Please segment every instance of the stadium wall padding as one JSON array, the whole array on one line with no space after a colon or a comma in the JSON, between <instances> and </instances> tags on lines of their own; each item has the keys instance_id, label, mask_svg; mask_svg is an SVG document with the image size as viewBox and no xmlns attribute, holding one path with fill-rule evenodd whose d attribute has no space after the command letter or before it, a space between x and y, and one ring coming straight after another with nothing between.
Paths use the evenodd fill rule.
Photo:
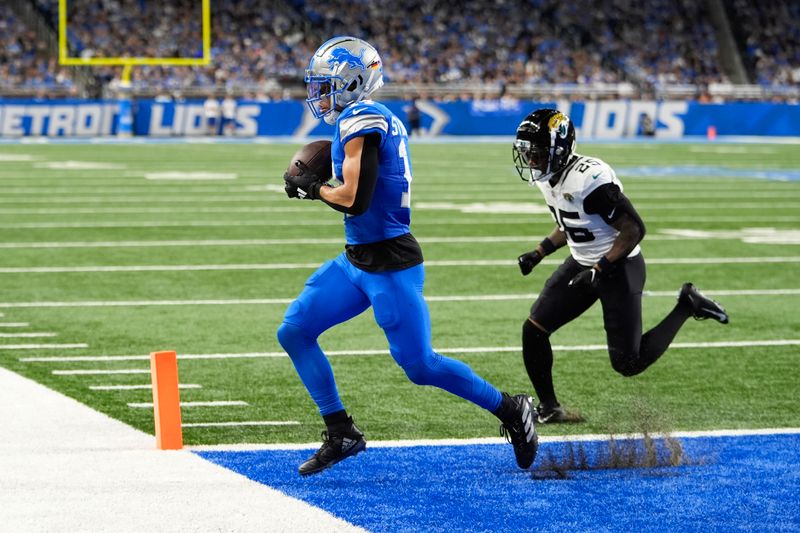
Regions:
<instances>
[{"instance_id":1,"label":"stadium wall padding","mask_svg":"<svg viewBox=\"0 0 800 533\"><path fill-rule=\"evenodd\" d=\"M577 128L579 138L620 139L640 135L640 119L645 113L655 120L656 137L667 139L706 135L712 126L718 135L755 136L800 136L800 106L791 104L750 102L714 104L680 101L639 101L617 100L582 102L557 101L547 102L507 100L477 100L450 102L419 101L423 133L433 135L513 135L518 122L528 113L536 108L557 106L571 116ZM0 137L36 136L65 137L91 137L118 134L120 109L125 110L126 101L103 100L20 100L0 100ZM301 101L263 102L239 100L236 112L236 136L324 136L332 134L332 127L312 118ZM139 100L134 103L133 134L140 136L198 136L207 134L202 99L177 103ZM386 105L403 120L407 119L408 101L389 101Z\"/></svg>"}]
</instances>

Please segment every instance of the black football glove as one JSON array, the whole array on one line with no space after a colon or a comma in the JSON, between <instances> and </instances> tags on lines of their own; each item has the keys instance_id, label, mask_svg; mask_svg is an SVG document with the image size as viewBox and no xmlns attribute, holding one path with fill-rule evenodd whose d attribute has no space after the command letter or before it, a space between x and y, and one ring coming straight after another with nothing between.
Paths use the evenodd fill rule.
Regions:
<instances>
[{"instance_id":1,"label":"black football glove","mask_svg":"<svg viewBox=\"0 0 800 533\"><path fill-rule=\"evenodd\" d=\"M579 273L571 279L568 285L570 288L583 289L597 289L601 275L600 271L592 267Z\"/></svg>"},{"instance_id":2,"label":"black football glove","mask_svg":"<svg viewBox=\"0 0 800 533\"><path fill-rule=\"evenodd\" d=\"M314 174L304 172L296 176L290 176L288 173L284 174L285 188L285 192L289 198L295 198L315 200L320 198L319 192L322 184L318 176Z\"/></svg>"},{"instance_id":3,"label":"black football glove","mask_svg":"<svg viewBox=\"0 0 800 533\"><path fill-rule=\"evenodd\" d=\"M543 257L537 250L533 250L533 251L523 254L518 257L518 264L521 272L523 276L527 276L532 270L532 269L542 261Z\"/></svg>"}]
</instances>

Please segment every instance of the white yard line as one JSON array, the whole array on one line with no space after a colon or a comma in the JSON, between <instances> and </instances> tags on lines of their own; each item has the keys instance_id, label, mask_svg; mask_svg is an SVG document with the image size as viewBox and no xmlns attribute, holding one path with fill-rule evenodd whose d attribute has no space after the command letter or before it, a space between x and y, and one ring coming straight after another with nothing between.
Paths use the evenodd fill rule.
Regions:
<instances>
[{"instance_id":1,"label":"white yard line","mask_svg":"<svg viewBox=\"0 0 800 533\"><path fill-rule=\"evenodd\" d=\"M0 338L50 338L55 337L59 334L51 332L31 332L29 333L0 333Z\"/></svg>"},{"instance_id":2,"label":"white yard line","mask_svg":"<svg viewBox=\"0 0 800 533\"><path fill-rule=\"evenodd\" d=\"M97 385L87 387L91 390L98 391L118 391L141 390L152 390L152 384L141 384L139 385ZM179 389L198 389L203 387L198 384L178 384Z\"/></svg>"},{"instance_id":3,"label":"white yard line","mask_svg":"<svg viewBox=\"0 0 800 533\"><path fill-rule=\"evenodd\" d=\"M119 369L115 370L101 369L87 369L85 370L54 370L50 373L54 375L106 375L139 374L151 374L151 369Z\"/></svg>"},{"instance_id":4,"label":"white yard line","mask_svg":"<svg viewBox=\"0 0 800 533\"><path fill-rule=\"evenodd\" d=\"M484 445L507 445L506 439L495 437L485 438L455 439L430 439L410 440L368 441L368 447L379 448L412 447L421 446L461 446ZM767 428L763 429L730 429L695 431L676 431L668 433L671 437L682 438L715 438L772 435L789 435L800 434L800 428ZM188 446L195 451L278 451L315 449L319 447L318 443L276 444L237 444L203 445ZM606 441L610 438L608 434L586 434L582 435L552 436L539 436L539 443L583 442ZM630 438L643 438L643 434L620 434L614 436L616 440Z\"/></svg>"},{"instance_id":5,"label":"white yard line","mask_svg":"<svg viewBox=\"0 0 800 533\"><path fill-rule=\"evenodd\" d=\"M768 339L766 340L754 340L672 343L669 348L676 349L758 347L789 346L800 346L800 339ZM149 361L149 355L134 355L63 356L43 356L18 358L21 363L42 362L46 363L61 362L108 362L131 361ZM178 360L204 360L288 357L284 351L267 352L188 354L177 354ZM485 346L483 347L462 347L434 348L440 354L494 353L515 352L521 351L519 346ZM352 356L389 355L389 351L384 348L379 349L349 350L332 350L324 352L329 356ZM589 345L553 345L554 350L570 352L595 351L607 351L607 344L591 344ZM133 371L78 370L57 370L53 374L68 375L115 373L133 373Z\"/></svg>"},{"instance_id":6,"label":"white yard line","mask_svg":"<svg viewBox=\"0 0 800 533\"><path fill-rule=\"evenodd\" d=\"M204 202L213 203L226 203L244 202L251 203L264 201L264 194L253 193L246 195L231 196L221 195L211 195L201 199L194 196L177 195L173 196L165 196L155 191L154 196L118 196L114 197L102 196L64 197L44 198L37 196L26 198L0 198L0 204L17 204L21 203L54 204L93 203L157 204L162 203L171 204L180 204Z\"/></svg>"},{"instance_id":7,"label":"white yard line","mask_svg":"<svg viewBox=\"0 0 800 533\"><path fill-rule=\"evenodd\" d=\"M17 222L0 224L0 229L63 229L86 228L150 228L173 227L254 227L341 226L341 220L336 218L323 218L305 219L291 218L291 220L228 220L148 221L125 221L71 222ZM495 218L487 215L461 219L446 217L426 219L416 218L413 223L414 227L425 226L501 226L519 225L528 227L533 224L552 225L554 221L548 216L520 216L512 218ZM755 216L663 216L647 217L648 222L667 222L681 224L704 222L713 223L717 222L773 224L777 222L800 222L800 216L789 215Z\"/></svg>"},{"instance_id":8,"label":"white yard line","mask_svg":"<svg viewBox=\"0 0 800 533\"><path fill-rule=\"evenodd\" d=\"M183 428L210 427L227 427L250 426L296 426L301 424L297 421L240 421L238 422L217 422L195 423L185 423L181 424Z\"/></svg>"},{"instance_id":9,"label":"white yard line","mask_svg":"<svg viewBox=\"0 0 800 533\"><path fill-rule=\"evenodd\" d=\"M149 272L186 271L283 270L316 269L321 265L318 261L311 263L275 263L253 264L210 264L188 265L130 265L94 266L14 267L0 267L0 274L35 273L70 273ZM647 264L675 265L675 264L751 264L776 263L800 263L800 256L788 256L780 257L719 257L675 258L647 258ZM504 260L455 260L425 261L426 267L500 267L516 265L516 261ZM545 260L541 263L555 265L563 262L557 260Z\"/></svg>"},{"instance_id":10,"label":"white yard line","mask_svg":"<svg viewBox=\"0 0 800 533\"><path fill-rule=\"evenodd\" d=\"M85 343L69 343L67 344L28 344L6 345L0 345L0 350L18 350L41 349L76 349L87 348L90 346Z\"/></svg>"},{"instance_id":11,"label":"white yard line","mask_svg":"<svg viewBox=\"0 0 800 533\"><path fill-rule=\"evenodd\" d=\"M232 213L311 213L310 206L304 206L256 207L171 207L145 207L141 208L119 207L81 207L52 209L54 208L0 208L0 216L5 215L69 215L92 214L168 214L172 213L187 214Z\"/></svg>"},{"instance_id":12,"label":"white yard line","mask_svg":"<svg viewBox=\"0 0 800 533\"><path fill-rule=\"evenodd\" d=\"M180 402L181 408L211 407L249 406L249 404L244 401L193 401L191 402ZM133 402L131 403L127 403L128 407L133 408L153 409L153 402Z\"/></svg>"},{"instance_id":13,"label":"white yard line","mask_svg":"<svg viewBox=\"0 0 800 533\"><path fill-rule=\"evenodd\" d=\"M26 322L18 322L14 323L0 323L0 328L8 328L25 327L29 327L30 324Z\"/></svg>"},{"instance_id":14,"label":"white yard line","mask_svg":"<svg viewBox=\"0 0 800 533\"><path fill-rule=\"evenodd\" d=\"M340 237L334 238L298 239L251 239L167 240L131 241L86 241L64 242L0 242L0 249L60 249L83 248L121 248L166 247L251 246L287 246L310 245L342 245L344 240ZM448 244L477 243L484 244L507 243L528 243L530 236L517 236L454 237L421 237L417 239L421 244ZM705 235L648 235L647 240L669 241L702 240L709 238ZM728 235L714 236L715 240L739 240L743 238L741 232L732 232Z\"/></svg>"},{"instance_id":15,"label":"white yard line","mask_svg":"<svg viewBox=\"0 0 800 533\"><path fill-rule=\"evenodd\" d=\"M155 450L155 438L32 381L0 368L0 419L3 423L0 445L0 466L3 500L0 506L0 523L4 531L112 531L116 533L212 531L251 531L364 532L326 512L207 461L188 450L167 452Z\"/></svg>"},{"instance_id":16,"label":"white yard line","mask_svg":"<svg viewBox=\"0 0 800 533\"><path fill-rule=\"evenodd\" d=\"M58 208L0 208L0 215L70 215L93 214L171 214L248 213L313 213L313 207L302 204L298 206L282 206L268 207L264 206L244 207L240 206L222 207L91 207ZM797 203L777 203L766 200L764 203L739 203L707 205L679 204L637 204L637 209L642 212L657 210L690 211L716 209L760 209L792 209L797 207ZM430 206L425 208L426 211L452 211L452 208L439 208ZM490 212L500 213L508 211L493 211L489 208Z\"/></svg>"},{"instance_id":17,"label":"white yard line","mask_svg":"<svg viewBox=\"0 0 800 533\"><path fill-rule=\"evenodd\" d=\"M34 308L117 307L158 306L236 305L286 305L292 302L295 298L273 298L271 299L229 299L207 300L144 300L122 301L26 302L0 302L0 308ZM426 301L431 302L495 301L505 301L528 300L536 298L538 293L523 293L521 294L427 296ZM711 296L792 296L800 294L800 289L772 289L726 290L703 290L704 294ZM650 297L676 297L678 293L677 289L669 291L645 291L644 295Z\"/></svg>"}]
</instances>

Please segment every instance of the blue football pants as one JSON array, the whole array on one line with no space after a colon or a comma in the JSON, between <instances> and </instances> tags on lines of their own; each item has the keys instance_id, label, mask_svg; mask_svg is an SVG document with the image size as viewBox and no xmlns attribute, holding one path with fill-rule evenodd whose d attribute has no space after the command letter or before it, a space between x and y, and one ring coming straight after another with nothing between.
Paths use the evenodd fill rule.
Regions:
<instances>
[{"instance_id":1,"label":"blue football pants","mask_svg":"<svg viewBox=\"0 0 800 533\"><path fill-rule=\"evenodd\" d=\"M289 306L277 334L279 342L289 355L301 379L323 416L345 409L338 393L330 363L317 342L319 335L333 326L354 318L372 305L376 321L388 338L391 355L415 384L436 386L470 401L490 411L495 411L501 403L501 393L463 362L440 355L432 349L430 317L423 293L425 272L422 264L404 270L373 273L364 271L352 265L343 254L323 264L307 281L303 293Z\"/></svg>"}]
</instances>

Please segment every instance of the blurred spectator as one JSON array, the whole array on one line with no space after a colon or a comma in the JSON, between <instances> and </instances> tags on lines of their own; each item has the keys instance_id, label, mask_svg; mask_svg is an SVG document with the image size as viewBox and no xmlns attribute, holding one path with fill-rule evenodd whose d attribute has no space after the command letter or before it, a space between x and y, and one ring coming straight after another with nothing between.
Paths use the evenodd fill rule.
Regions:
<instances>
[{"instance_id":1,"label":"blurred spectator","mask_svg":"<svg viewBox=\"0 0 800 533\"><path fill-rule=\"evenodd\" d=\"M222 133L227 136L231 136L235 134L236 127L236 123L235 119L236 115L237 102L231 93L229 91L224 99L221 106L222 112L222 121L221 125Z\"/></svg>"},{"instance_id":2,"label":"blurred spectator","mask_svg":"<svg viewBox=\"0 0 800 533\"><path fill-rule=\"evenodd\" d=\"M211 93L206 99L203 106L205 119L206 122L207 134L213 136L218 134L218 124L220 109L219 103L215 96Z\"/></svg>"},{"instance_id":3,"label":"blurred spectator","mask_svg":"<svg viewBox=\"0 0 800 533\"><path fill-rule=\"evenodd\" d=\"M412 97L410 104L404 107L408 122L408 135L413 136L421 134L420 126L421 124L421 114L420 110L417 106L417 99Z\"/></svg>"}]
</instances>

